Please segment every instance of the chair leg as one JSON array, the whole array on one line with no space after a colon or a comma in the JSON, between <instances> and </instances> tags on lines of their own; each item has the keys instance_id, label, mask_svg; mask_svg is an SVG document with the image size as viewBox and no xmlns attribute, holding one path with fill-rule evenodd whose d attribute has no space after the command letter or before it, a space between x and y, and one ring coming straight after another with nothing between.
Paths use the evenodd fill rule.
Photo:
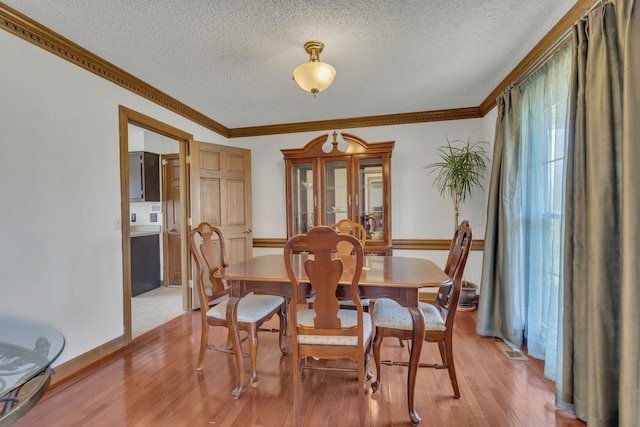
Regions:
<instances>
[{"instance_id":1,"label":"chair leg","mask_svg":"<svg viewBox=\"0 0 640 427\"><path fill-rule=\"evenodd\" d=\"M198 359L196 368L198 372L203 370L205 354L207 349L208 339L209 326L205 320L202 325L201 334L201 339Z\"/></svg>"},{"instance_id":2,"label":"chair leg","mask_svg":"<svg viewBox=\"0 0 640 427\"><path fill-rule=\"evenodd\" d=\"M446 366L447 364L447 354L444 341L439 341L437 342L438 346L440 355L441 356L442 364Z\"/></svg>"},{"instance_id":3,"label":"chair leg","mask_svg":"<svg viewBox=\"0 0 640 427\"><path fill-rule=\"evenodd\" d=\"M359 366L358 373L358 397L359 415L360 425L363 426L365 425L366 412L365 409L365 393L366 375L367 377L366 369L367 371L366 364L364 358L358 361Z\"/></svg>"},{"instance_id":4,"label":"chair leg","mask_svg":"<svg viewBox=\"0 0 640 427\"><path fill-rule=\"evenodd\" d=\"M372 390L374 393L379 389L381 382L381 370L380 349L383 341L384 329L376 327L375 336L373 342L373 350L374 360L376 368L376 380L371 384Z\"/></svg>"},{"instance_id":5,"label":"chair leg","mask_svg":"<svg viewBox=\"0 0 640 427\"><path fill-rule=\"evenodd\" d=\"M456 375L455 370L453 355L452 345L452 341L453 340L449 339L444 342L446 357L446 363L454 393L455 399L460 398L460 393Z\"/></svg>"},{"instance_id":6,"label":"chair leg","mask_svg":"<svg viewBox=\"0 0 640 427\"><path fill-rule=\"evenodd\" d=\"M365 381L369 381L373 378L373 374L369 368L370 359L370 355L372 347L372 341L374 340L369 340L369 342L365 350L364 359L364 367L366 376L365 377Z\"/></svg>"},{"instance_id":7,"label":"chair leg","mask_svg":"<svg viewBox=\"0 0 640 427\"><path fill-rule=\"evenodd\" d=\"M285 336L287 332L287 322L288 324L286 313L286 300L281 306L278 312L279 322L279 343L280 349L284 357L287 353L287 349L285 343Z\"/></svg>"},{"instance_id":8,"label":"chair leg","mask_svg":"<svg viewBox=\"0 0 640 427\"><path fill-rule=\"evenodd\" d=\"M250 381L252 387L258 387L259 379L257 373L257 359L258 345L257 328L255 324L252 324L249 329L248 333L249 337L248 338L249 344L250 360L252 373Z\"/></svg>"},{"instance_id":9,"label":"chair leg","mask_svg":"<svg viewBox=\"0 0 640 427\"><path fill-rule=\"evenodd\" d=\"M301 389L302 360L303 359L294 359L293 386L293 420L294 426L299 427L300 425L300 416L301 394L302 390ZM297 351L294 356L298 357L297 356Z\"/></svg>"},{"instance_id":10,"label":"chair leg","mask_svg":"<svg viewBox=\"0 0 640 427\"><path fill-rule=\"evenodd\" d=\"M226 344L226 348L231 349L233 348L232 337L231 338L231 333L228 329L227 331L227 337Z\"/></svg>"}]
</instances>

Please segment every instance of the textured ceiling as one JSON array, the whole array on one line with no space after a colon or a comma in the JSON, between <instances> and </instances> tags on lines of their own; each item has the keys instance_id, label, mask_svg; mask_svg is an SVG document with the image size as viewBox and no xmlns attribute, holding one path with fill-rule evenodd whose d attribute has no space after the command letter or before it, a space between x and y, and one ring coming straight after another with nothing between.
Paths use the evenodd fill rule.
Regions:
<instances>
[{"instance_id":1,"label":"textured ceiling","mask_svg":"<svg viewBox=\"0 0 640 427\"><path fill-rule=\"evenodd\" d=\"M477 107L574 4L576 0L405 0L401 1L331 0L135 0L4 0L4 3L228 128L235 128L470 107ZM302 46L308 40L320 40L326 45L320 59L334 66L338 72L333 85L315 98L292 82L292 68L309 59Z\"/></svg>"}]
</instances>

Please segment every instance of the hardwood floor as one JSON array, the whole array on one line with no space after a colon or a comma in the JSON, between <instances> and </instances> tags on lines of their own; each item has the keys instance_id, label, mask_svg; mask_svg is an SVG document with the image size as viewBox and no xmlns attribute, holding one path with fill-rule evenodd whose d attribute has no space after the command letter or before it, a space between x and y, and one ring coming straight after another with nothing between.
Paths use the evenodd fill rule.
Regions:
<instances>
[{"instance_id":1,"label":"hardwood floor","mask_svg":"<svg viewBox=\"0 0 640 427\"><path fill-rule=\"evenodd\" d=\"M230 393L234 385L232 356L212 351L208 352L203 373L195 370L200 329L199 312L188 312L135 339L130 346L105 360L99 369L67 388L53 387L35 407L13 426L17 427L39 426L251 426L276 427L292 425L291 356L281 358L276 333L261 333L258 360L260 385L251 389L248 380L241 398L233 400ZM554 403L554 385L542 377L542 363L534 359L525 361L508 359L495 344L495 339L480 337L475 334L475 312L461 312L457 314L454 346L456 367L462 397L455 400L446 370L419 369L416 390L416 407L422 418L422 425L537 427L543 426L572 427L586 425L567 414L557 412ZM353 373L312 371L303 378L302 426L358 426L356 387L357 377ZM377 393L369 394L369 426L410 426L406 398L406 367L382 365L382 387ZM408 358L407 350L400 348L396 340L385 340L382 357L397 360ZM439 357L436 346L425 343L421 360L428 361ZM225 341L224 329L219 328L213 335L218 342ZM249 361L245 358L245 369L249 370ZM277 327L277 319L272 319L273 327Z\"/></svg>"}]
</instances>

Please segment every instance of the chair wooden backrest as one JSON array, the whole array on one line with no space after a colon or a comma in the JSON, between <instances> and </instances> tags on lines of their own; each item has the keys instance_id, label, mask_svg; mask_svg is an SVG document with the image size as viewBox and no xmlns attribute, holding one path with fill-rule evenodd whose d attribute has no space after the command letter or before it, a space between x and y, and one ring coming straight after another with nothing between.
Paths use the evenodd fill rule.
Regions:
<instances>
[{"instance_id":1,"label":"chair wooden backrest","mask_svg":"<svg viewBox=\"0 0 640 427\"><path fill-rule=\"evenodd\" d=\"M468 220L464 220L455 232L451 244L445 271L453 281L451 285L441 287L436 297L435 304L446 316L447 320L446 323L448 328L453 325L449 325L449 317L453 323L453 316L456 310L462 284L462 278L471 246L472 240L472 230L469 224Z\"/></svg>"},{"instance_id":2,"label":"chair wooden backrest","mask_svg":"<svg viewBox=\"0 0 640 427\"><path fill-rule=\"evenodd\" d=\"M295 274L292 265L293 246L303 244L313 256L306 259L304 263L304 268L315 294L314 308L316 312L313 329L300 326L296 327L296 313L295 304L291 304L291 310L290 321L292 325L292 337L295 343L295 335L348 335L355 336L359 334L355 328L343 329L337 314L340 307L339 301L336 296L336 290L345 268L349 269L353 273L350 282L350 292L361 320L363 310L358 291L358 285L364 261L363 247L360 241L352 235L338 233L330 227L324 226L313 227L306 235L298 235L289 239L284 249L287 272L292 283L293 301L298 301L300 289L299 277ZM336 245L341 242L345 242L355 249L355 257L349 257L334 256ZM362 320L357 323L362 329Z\"/></svg>"},{"instance_id":3,"label":"chair wooden backrest","mask_svg":"<svg viewBox=\"0 0 640 427\"><path fill-rule=\"evenodd\" d=\"M198 284L198 290L201 307L207 307L210 302L228 294L230 290L223 281L215 276L216 271L227 266L224 238L221 231L218 228L204 222L191 231L191 248L196 261Z\"/></svg>"},{"instance_id":4,"label":"chair wooden backrest","mask_svg":"<svg viewBox=\"0 0 640 427\"><path fill-rule=\"evenodd\" d=\"M299 313L295 303L289 305L289 316L294 367L293 381L294 403L294 425L300 426L301 373L305 369L329 369L346 370L342 367L318 366L314 367L307 363L313 357L332 360L347 359L356 362L358 375L359 413L362 426L365 419L365 385L369 350L371 346L371 319L369 313L365 313L358 292L358 286L364 262L363 243L351 234L342 234L328 226L316 226L306 234L297 235L288 240L284 248L284 256L287 273L292 285L292 301L300 301L301 278L305 272L315 295L313 308L303 309ZM341 285L349 285L351 297L355 310L340 309L340 303L335 294L344 272L349 279ZM294 250L296 246L306 248L309 252L303 262L294 270ZM338 244L350 245L349 255L335 254ZM303 298L310 296L304 293Z\"/></svg>"},{"instance_id":5,"label":"chair wooden backrest","mask_svg":"<svg viewBox=\"0 0 640 427\"><path fill-rule=\"evenodd\" d=\"M367 234L365 227L358 223L347 219L342 219L335 223L334 223L329 226L337 231L341 234L353 235L355 237L361 242L363 247L365 246ZM352 246L348 243L341 242L337 246L337 250L340 255L350 255L353 251Z\"/></svg>"}]
</instances>

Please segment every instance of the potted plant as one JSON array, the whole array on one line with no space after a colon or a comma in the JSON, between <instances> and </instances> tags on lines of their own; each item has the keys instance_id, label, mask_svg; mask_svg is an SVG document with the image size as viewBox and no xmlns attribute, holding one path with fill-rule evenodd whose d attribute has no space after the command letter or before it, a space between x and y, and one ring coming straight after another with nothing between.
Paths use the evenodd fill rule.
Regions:
<instances>
[{"instance_id":1,"label":"potted plant","mask_svg":"<svg viewBox=\"0 0 640 427\"><path fill-rule=\"evenodd\" d=\"M486 141L480 141L472 142L470 136L467 141L459 140L450 140L446 136L447 144L437 149L440 160L423 167L431 173L437 173L433 184L439 191L441 196L449 195L453 203L455 226L456 230L459 225L459 207L474 190L483 188L482 178L486 172L489 159L485 148L490 144ZM473 303L477 289L477 285L463 280L459 305L474 308Z\"/></svg>"}]
</instances>

